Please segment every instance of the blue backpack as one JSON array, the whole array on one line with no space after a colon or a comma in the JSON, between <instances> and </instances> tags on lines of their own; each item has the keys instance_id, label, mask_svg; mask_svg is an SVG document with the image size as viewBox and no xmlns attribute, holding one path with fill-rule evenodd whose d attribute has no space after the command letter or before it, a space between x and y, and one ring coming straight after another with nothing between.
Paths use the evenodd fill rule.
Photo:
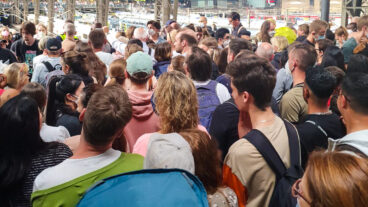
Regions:
<instances>
[{"instance_id":1,"label":"blue backpack","mask_svg":"<svg viewBox=\"0 0 368 207\"><path fill-rule=\"evenodd\" d=\"M196 86L199 106L199 108L198 112L200 120L200 124L202 125L209 131L210 124L212 119L212 115L218 105L220 105L220 101L217 95L216 88L216 87L218 83L215 81L211 80L207 85Z\"/></svg>"},{"instance_id":2,"label":"blue backpack","mask_svg":"<svg viewBox=\"0 0 368 207\"><path fill-rule=\"evenodd\" d=\"M107 178L100 181L88 190L80 201L77 207L89 207L112 206L116 207L120 206L129 207L169 207L173 206L178 207L207 207L209 206L205 189L197 177L186 171L178 169L147 169L149 170L144 170L129 172Z\"/></svg>"}]
</instances>

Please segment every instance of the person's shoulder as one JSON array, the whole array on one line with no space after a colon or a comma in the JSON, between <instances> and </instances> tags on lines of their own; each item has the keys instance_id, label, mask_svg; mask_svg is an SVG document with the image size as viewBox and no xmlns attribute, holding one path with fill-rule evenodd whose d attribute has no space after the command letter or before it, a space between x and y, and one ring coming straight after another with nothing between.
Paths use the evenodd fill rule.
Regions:
<instances>
[{"instance_id":1,"label":"person's shoulder","mask_svg":"<svg viewBox=\"0 0 368 207\"><path fill-rule=\"evenodd\" d=\"M352 49L350 48L354 49L357 44L356 40L354 40L356 39L352 37L348 39L344 44L342 48L343 50L346 49Z\"/></svg>"},{"instance_id":2,"label":"person's shoulder","mask_svg":"<svg viewBox=\"0 0 368 207\"><path fill-rule=\"evenodd\" d=\"M241 157L245 158L246 157L253 152L257 152L257 151L253 145L246 139L245 138L241 138L233 144L231 146L229 149L228 154L228 156L232 157L235 159Z\"/></svg>"}]
</instances>

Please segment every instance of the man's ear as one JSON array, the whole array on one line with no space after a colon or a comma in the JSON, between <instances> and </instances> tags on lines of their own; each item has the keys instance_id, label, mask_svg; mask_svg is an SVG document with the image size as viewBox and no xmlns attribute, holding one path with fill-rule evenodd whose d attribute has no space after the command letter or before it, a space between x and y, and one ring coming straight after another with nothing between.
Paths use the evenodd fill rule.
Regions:
<instances>
[{"instance_id":1,"label":"man's ear","mask_svg":"<svg viewBox=\"0 0 368 207\"><path fill-rule=\"evenodd\" d=\"M249 103L250 97L250 93L249 93L246 91L242 92L243 103L245 103L243 104Z\"/></svg>"},{"instance_id":2,"label":"man's ear","mask_svg":"<svg viewBox=\"0 0 368 207\"><path fill-rule=\"evenodd\" d=\"M308 100L310 96L310 93L307 87L303 87L303 97L306 103L308 103Z\"/></svg>"},{"instance_id":3,"label":"man's ear","mask_svg":"<svg viewBox=\"0 0 368 207\"><path fill-rule=\"evenodd\" d=\"M345 96L346 95L341 95L340 100L341 98L340 103L342 108L344 109L348 108L348 101Z\"/></svg>"},{"instance_id":4,"label":"man's ear","mask_svg":"<svg viewBox=\"0 0 368 207\"><path fill-rule=\"evenodd\" d=\"M79 121L82 122L83 122L85 113L86 112L86 108L83 108L79 116Z\"/></svg>"}]
</instances>

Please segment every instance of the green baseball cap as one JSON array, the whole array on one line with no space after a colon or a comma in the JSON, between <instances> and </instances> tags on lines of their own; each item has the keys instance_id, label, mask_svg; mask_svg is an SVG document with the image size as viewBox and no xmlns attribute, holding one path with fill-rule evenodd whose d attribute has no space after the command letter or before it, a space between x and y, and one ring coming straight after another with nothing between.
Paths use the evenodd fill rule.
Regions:
<instances>
[{"instance_id":1,"label":"green baseball cap","mask_svg":"<svg viewBox=\"0 0 368 207\"><path fill-rule=\"evenodd\" d=\"M152 57L147 54L140 51L138 51L130 56L127 60L127 72L128 72L130 76L134 76L134 74L141 72L146 73L148 76L152 74L153 66Z\"/></svg>"}]
</instances>

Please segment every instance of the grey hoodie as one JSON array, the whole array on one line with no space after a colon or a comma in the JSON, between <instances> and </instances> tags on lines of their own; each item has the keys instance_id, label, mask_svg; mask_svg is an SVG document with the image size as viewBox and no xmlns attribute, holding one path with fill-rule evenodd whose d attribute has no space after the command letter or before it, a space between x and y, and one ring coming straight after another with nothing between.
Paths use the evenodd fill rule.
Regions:
<instances>
[{"instance_id":1,"label":"grey hoodie","mask_svg":"<svg viewBox=\"0 0 368 207\"><path fill-rule=\"evenodd\" d=\"M333 151L337 148L336 147L343 145L348 145L353 147L357 149L361 152L368 156L368 128L367 130L363 130L355 132L348 134L342 138L337 140L332 140L334 139L329 138L328 143L328 149L329 151Z\"/></svg>"}]
</instances>

